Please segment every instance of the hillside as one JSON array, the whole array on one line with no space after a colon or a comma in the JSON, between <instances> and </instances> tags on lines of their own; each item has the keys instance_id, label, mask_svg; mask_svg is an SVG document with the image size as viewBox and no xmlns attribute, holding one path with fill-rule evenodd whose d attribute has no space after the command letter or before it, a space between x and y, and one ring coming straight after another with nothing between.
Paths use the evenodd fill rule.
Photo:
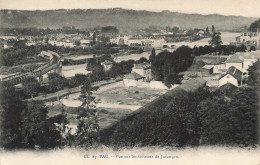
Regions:
<instances>
[{"instance_id":1,"label":"hillside","mask_svg":"<svg viewBox=\"0 0 260 165\"><path fill-rule=\"evenodd\" d=\"M178 26L182 28L189 27L204 28L207 26L212 27L210 26L214 24L217 29L222 30L232 30L240 28L244 26L249 25L258 18L247 17L237 16L226 16L215 14L208 15L192 14L186 14L174 12L164 11L160 12L142 11L121 9L119 8L112 9L88 9L84 10L80 9L70 10L66 10L62 9L58 10L47 10L43 11L37 10L33 11L15 10L0 10L1 22L1 27L19 27L58 28L65 26L74 26L77 28L91 28L99 26L107 26L111 25L116 26L121 30L131 30L139 28L145 28L149 26Z\"/></svg>"}]
</instances>

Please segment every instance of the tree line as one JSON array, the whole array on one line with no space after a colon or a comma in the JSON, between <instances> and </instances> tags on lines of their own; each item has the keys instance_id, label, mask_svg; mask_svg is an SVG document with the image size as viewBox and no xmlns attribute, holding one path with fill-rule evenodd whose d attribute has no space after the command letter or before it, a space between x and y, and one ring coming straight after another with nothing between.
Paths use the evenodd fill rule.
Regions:
<instances>
[{"instance_id":1,"label":"tree line","mask_svg":"<svg viewBox=\"0 0 260 165\"><path fill-rule=\"evenodd\" d=\"M109 45L101 43L98 43L91 47L86 48L78 47L71 48L67 47L61 47L53 46L49 44L45 45L37 45L27 46L25 45L25 41L17 41L19 42L14 42L15 44L10 48L1 50L0 59L1 65L4 66L13 66L26 63L39 62L45 62L44 58L39 57L37 56L41 51L45 51L50 50L58 53L59 54L108 54L112 54L117 53L120 51L119 50Z\"/></svg>"}]
</instances>

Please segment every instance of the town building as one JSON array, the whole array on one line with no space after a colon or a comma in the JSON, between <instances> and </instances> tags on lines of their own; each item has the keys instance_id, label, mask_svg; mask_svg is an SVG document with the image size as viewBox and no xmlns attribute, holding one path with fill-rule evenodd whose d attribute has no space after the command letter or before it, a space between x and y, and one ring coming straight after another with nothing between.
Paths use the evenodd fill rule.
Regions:
<instances>
[{"instance_id":1,"label":"town building","mask_svg":"<svg viewBox=\"0 0 260 165\"><path fill-rule=\"evenodd\" d=\"M236 41L239 43L247 43L253 45L255 45L259 47L260 45L260 30L258 29L257 28L257 32L242 32L240 36L236 37Z\"/></svg>"},{"instance_id":2,"label":"town building","mask_svg":"<svg viewBox=\"0 0 260 165\"><path fill-rule=\"evenodd\" d=\"M134 64L134 67L132 69L132 73L134 72L139 74L140 75L144 77L144 81L150 81L151 79L151 64L146 62L139 64Z\"/></svg>"},{"instance_id":3,"label":"town building","mask_svg":"<svg viewBox=\"0 0 260 165\"><path fill-rule=\"evenodd\" d=\"M138 86L138 82L143 82L144 80L144 76L141 75L137 73L133 72L129 74L124 76L123 81L125 87L131 87Z\"/></svg>"},{"instance_id":4,"label":"town building","mask_svg":"<svg viewBox=\"0 0 260 165\"><path fill-rule=\"evenodd\" d=\"M243 71L243 56L239 54L236 54L227 59L226 64L226 69L231 68L229 67L233 66L242 71Z\"/></svg>"},{"instance_id":5,"label":"town building","mask_svg":"<svg viewBox=\"0 0 260 165\"><path fill-rule=\"evenodd\" d=\"M219 86L222 86L229 83L234 85L236 86L240 86L242 83L243 74L242 71L241 71L235 67L233 66L231 66L227 71L226 73L222 75L219 79Z\"/></svg>"}]
</instances>

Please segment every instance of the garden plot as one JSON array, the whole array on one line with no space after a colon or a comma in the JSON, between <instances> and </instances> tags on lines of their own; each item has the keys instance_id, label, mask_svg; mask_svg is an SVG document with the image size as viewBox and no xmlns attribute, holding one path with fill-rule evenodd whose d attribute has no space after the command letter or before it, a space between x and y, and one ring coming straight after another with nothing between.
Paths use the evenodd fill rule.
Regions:
<instances>
[{"instance_id":1,"label":"garden plot","mask_svg":"<svg viewBox=\"0 0 260 165\"><path fill-rule=\"evenodd\" d=\"M108 90L101 93L95 93L97 102L98 100L97 107L112 108L126 109L135 110L139 109L139 108L157 98L163 94L168 90L162 90L146 88L130 87L129 88L123 87L117 87Z\"/></svg>"}]
</instances>

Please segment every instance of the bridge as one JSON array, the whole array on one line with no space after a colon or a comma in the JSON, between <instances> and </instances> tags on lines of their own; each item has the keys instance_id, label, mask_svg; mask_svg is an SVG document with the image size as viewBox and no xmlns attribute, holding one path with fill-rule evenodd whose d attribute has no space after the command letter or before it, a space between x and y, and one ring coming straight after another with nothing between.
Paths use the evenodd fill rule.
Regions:
<instances>
[{"instance_id":1,"label":"bridge","mask_svg":"<svg viewBox=\"0 0 260 165\"><path fill-rule=\"evenodd\" d=\"M62 64L61 60L61 56L54 52L50 51L42 51L40 54L40 56L45 57L49 57L50 61L48 63L41 66L29 72L24 73L20 73L9 76L2 78L1 82L6 83L12 85L16 85L22 83L26 78L31 76L38 77L40 82L43 80L43 75L51 71L61 74Z\"/></svg>"}]
</instances>

